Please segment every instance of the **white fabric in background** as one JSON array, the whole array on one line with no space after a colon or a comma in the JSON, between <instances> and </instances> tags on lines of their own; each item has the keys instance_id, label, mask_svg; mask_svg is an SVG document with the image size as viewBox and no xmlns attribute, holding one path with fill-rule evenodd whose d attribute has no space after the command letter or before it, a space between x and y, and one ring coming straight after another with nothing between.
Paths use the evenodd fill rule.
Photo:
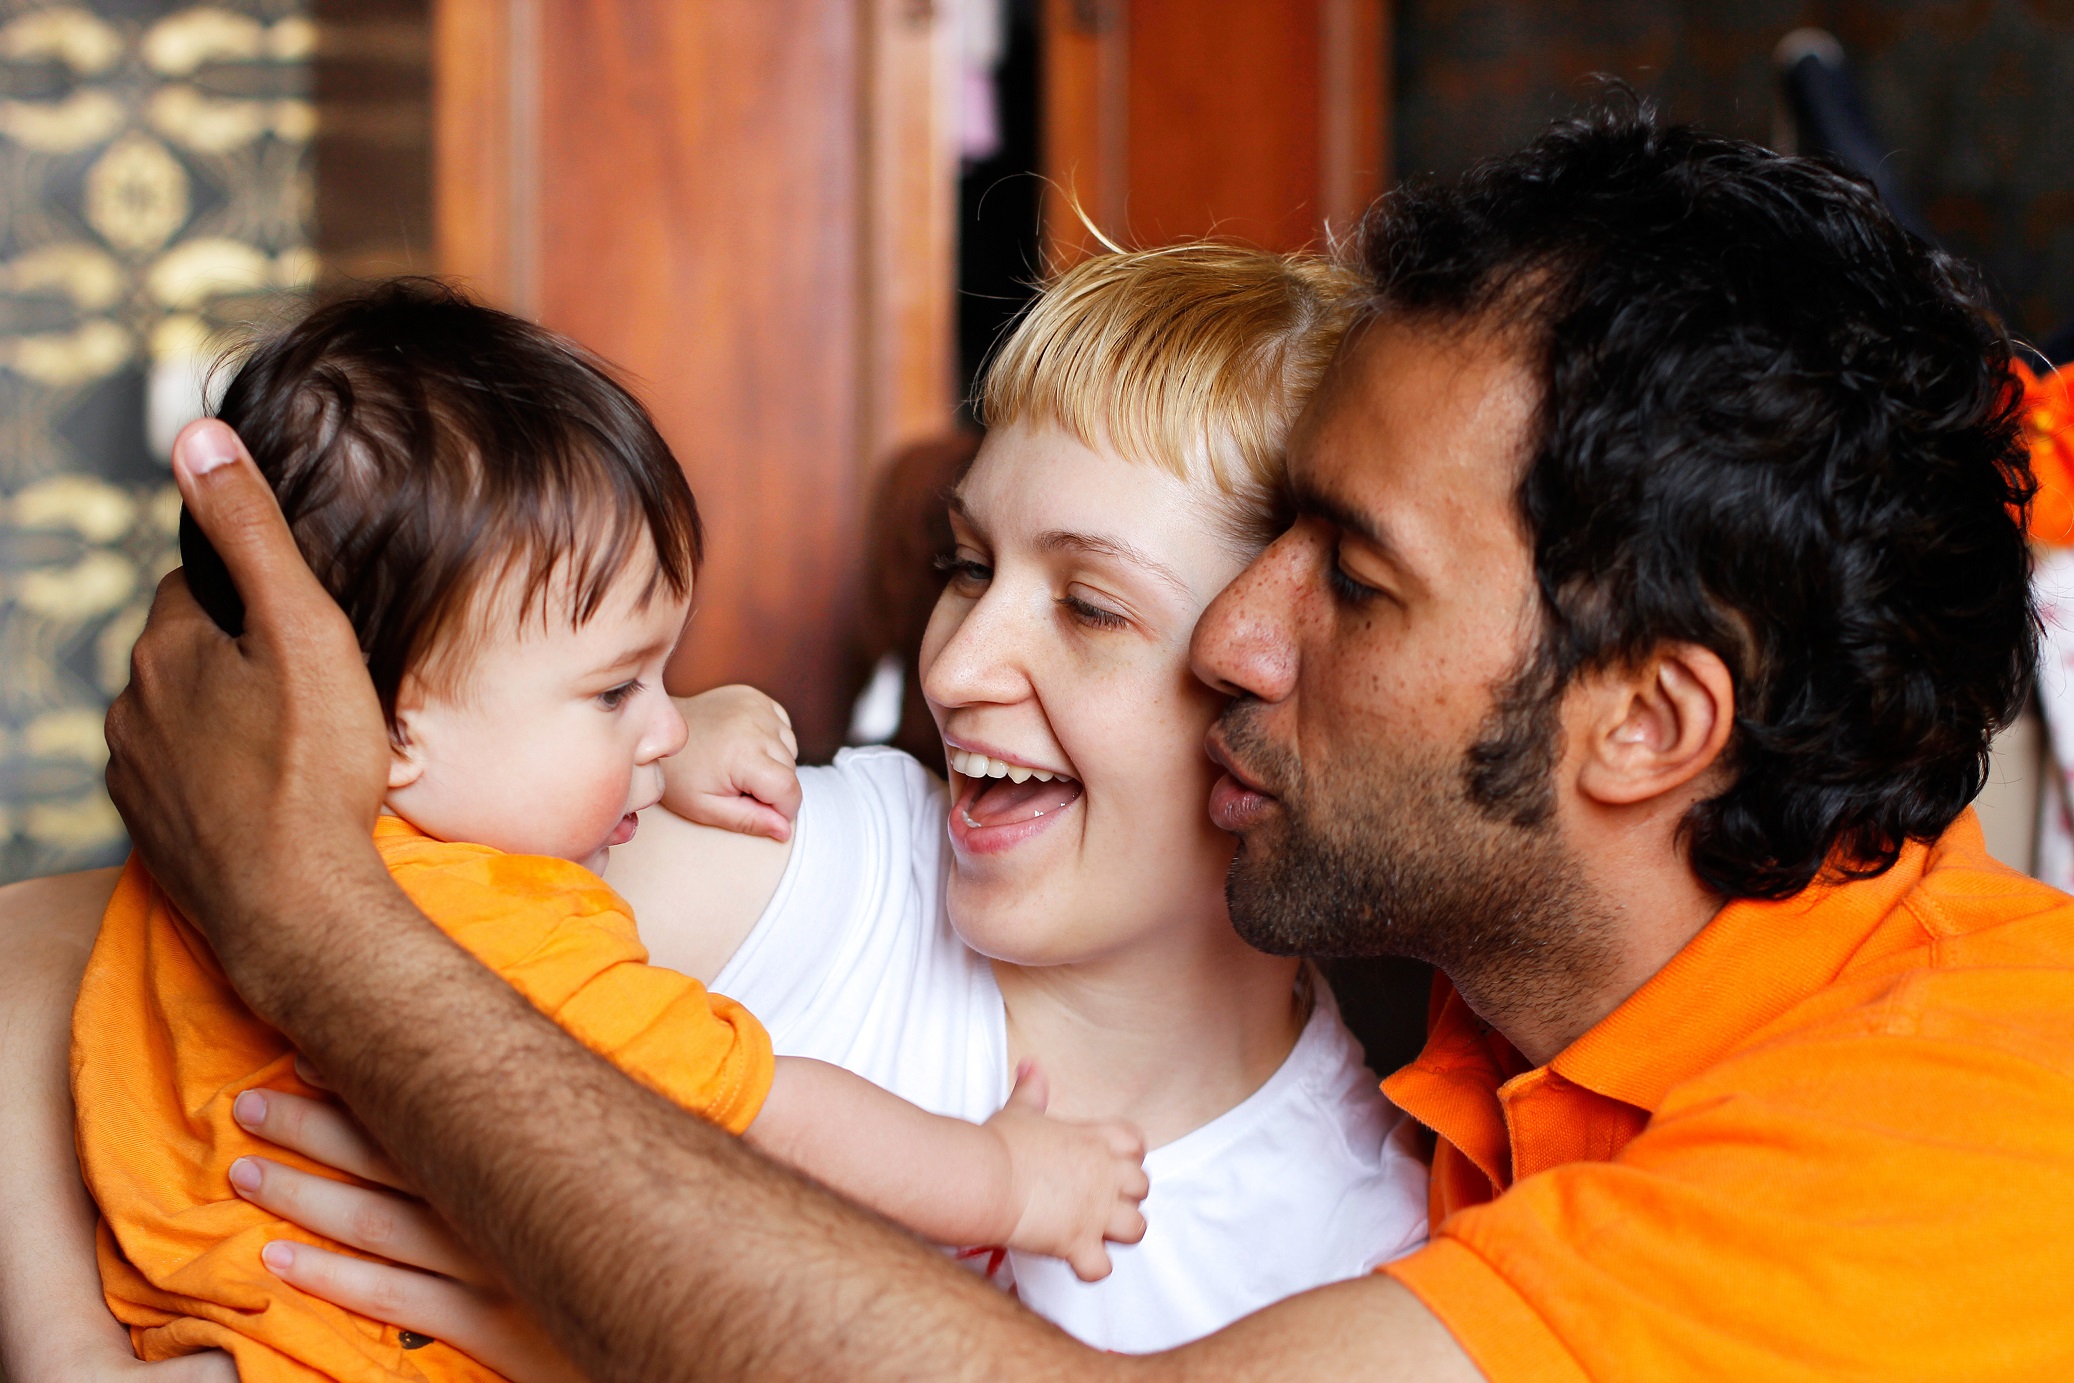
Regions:
<instances>
[{"instance_id":1,"label":"white fabric in background","mask_svg":"<svg viewBox=\"0 0 2074 1383\"><path fill-rule=\"evenodd\" d=\"M1016 1254L994 1267L1032 1308L1098 1348L1145 1352L1186 1342L1294 1292L1357 1275L1425 1241L1427 1172L1411 1148L1411 1122L1383 1097L1321 980L1314 1014L1281 1070L1241 1105L1149 1156L1148 1237L1135 1247L1110 1246L1115 1272L1098 1284L1081 1284L1061 1262ZM803 801L791 861L766 913L711 987L743 1003L766 1024L778 1053L836 1062L932 1112L981 1121L1001 1106L1011 1087L1003 1004L988 961L962 945L944 913L946 789L914 759L893 749L845 749L830 768L802 768Z\"/></svg>"}]
</instances>

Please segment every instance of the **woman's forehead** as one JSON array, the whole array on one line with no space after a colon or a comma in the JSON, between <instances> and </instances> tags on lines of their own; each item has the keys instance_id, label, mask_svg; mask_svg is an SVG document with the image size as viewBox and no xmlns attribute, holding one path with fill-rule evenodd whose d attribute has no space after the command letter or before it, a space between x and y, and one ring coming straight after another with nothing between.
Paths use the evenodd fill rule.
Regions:
<instances>
[{"instance_id":1,"label":"woman's forehead","mask_svg":"<svg viewBox=\"0 0 2074 1383\"><path fill-rule=\"evenodd\" d=\"M1059 427L1015 425L990 435L951 498L951 510L996 545L1027 544L1056 550L1069 547L1128 558L1173 573L1187 572L1226 546L1221 497L1208 486L1183 480L1156 466L1124 458L1107 448L1088 445Z\"/></svg>"}]
</instances>

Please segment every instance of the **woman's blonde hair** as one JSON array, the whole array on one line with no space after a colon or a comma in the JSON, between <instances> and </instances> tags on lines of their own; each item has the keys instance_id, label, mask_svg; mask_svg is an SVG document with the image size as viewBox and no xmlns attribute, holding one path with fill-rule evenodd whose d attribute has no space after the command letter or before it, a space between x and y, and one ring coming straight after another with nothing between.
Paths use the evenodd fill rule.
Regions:
<instances>
[{"instance_id":1,"label":"woman's blonde hair","mask_svg":"<svg viewBox=\"0 0 2074 1383\"><path fill-rule=\"evenodd\" d=\"M1215 241L1097 255L1072 266L1049 283L989 361L980 388L981 417L991 429L1019 422L1057 425L1090 447L1105 447L1222 493L1249 536L1255 536L1284 480L1286 435L1358 310L1361 282L1354 272L1315 255L1274 253Z\"/></svg>"}]
</instances>

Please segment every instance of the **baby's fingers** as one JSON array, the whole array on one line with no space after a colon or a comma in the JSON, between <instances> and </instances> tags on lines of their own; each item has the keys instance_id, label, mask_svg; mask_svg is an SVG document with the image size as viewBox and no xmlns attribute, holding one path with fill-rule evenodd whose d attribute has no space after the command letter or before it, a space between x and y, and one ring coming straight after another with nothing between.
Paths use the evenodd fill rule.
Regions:
<instances>
[{"instance_id":1,"label":"baby's fingers","mask_svg":"<svg viewBox=\"0 0 2074 1383\"><path fill-rule=\"evenodd\" d=\"M778 737L786 747L795 763L798 757L798 742L787 710L783 705L774 700L771 704L779 723Z\"/></svg>"},{"instance_id":2,"label":"baby's fingers","mask_svg":"<svg viewBox=\"0 0 2074 1383\"><path fill-rule=\"evenodd\" d=\"M703 793L687 804L686 817L697 823L746 835L761 836L783 843L791 837L792 822L775 808L749 796Z\"/></svg>"},{"instance_id":3,"label":"baby's fingers","mask_svg":"<svg viewBox=\"0 0 2074 1383\"><path fill-rule=\"evenodd\" d=\"M737 772L735 785L738 790L777 810L789 821L797 818L802 798L802 791L796 765L792 760L779 757L767 751L750 756Z\"/></svg>"},{"instance_id":4,"label":"baby's fingers","mask_svg":"<svg viewBox=\"0 0 2074 1383\"><path fill-rule=\"evenodd\" d=\"M1142 1240L1147 1230L1147 1221L1135 1200L1120 1200L1112 1209L1103 1235L1107 1241L1122 1244L1135 1244Z\"/></svg>"},{"instance_id":5,"label":"baby's fingers","mask_svg":"<svg viewBox=\"0 0 2074 1383\"><path fill-rule=\"evenodd\" d=\"M1066 1260L1080 1280L1091 1283L1107 1277L1112 1270L1112 1265L1105 1247L1099 1242L1090 1247L1079 1248L1069 1253Z\"/></svg>"},{"instance_id":6,"label":"baby's fingers","mask_svg":"<svg viewBox=\"0 0 2074 1383\"><path fill-rule=\"evenodd\" d=\"M1120 1121L1109 1121L1098 1125L1113 1156L1141 1163L1147 1151L1144 1135L1135 1125Z\"/></svg>"}]
</instances>

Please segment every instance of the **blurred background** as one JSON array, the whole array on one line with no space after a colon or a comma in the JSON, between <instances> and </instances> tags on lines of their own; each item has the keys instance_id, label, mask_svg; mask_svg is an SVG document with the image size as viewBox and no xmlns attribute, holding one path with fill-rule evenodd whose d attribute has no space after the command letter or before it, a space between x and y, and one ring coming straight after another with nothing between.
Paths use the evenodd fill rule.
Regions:
<instances>
[{"instance_id":1,"label":"blurred background","mask_svg":"<svg viewBox=\"0 0 2074 1383\"><path fill-rule=\"evenodd\" d=\"M1071 204L1111 237L1143 245L1212 232L1288 249L1328 241L1397 178L1452 171L1516 144L1590 93L1589 73L1617 74L1679 117L1777 146L1835 153L1871 171L1914 224L1986 268L2014 328L2047 346L2074 311L2074 0L1737 0L390 0L0 1L0 881L121 858L122 829L101 791L101 721L157 578L173 564L176 505L163 455L174 430L205 407L207 362L234 337L355 278L435 272L582 340L630 373L686 465L712 533L697 620L672 675L676 690L751 680L790 704L808 757L824 757L846 738L896 739L934 757L907 669L929 599L942 487L971 454L970 380L1040 274L1093 243ZM2037 818L2039 738L2028 723L2003 753L1990 806L1998 850L2028 868Z\"/></svg>"}]
</instances>

